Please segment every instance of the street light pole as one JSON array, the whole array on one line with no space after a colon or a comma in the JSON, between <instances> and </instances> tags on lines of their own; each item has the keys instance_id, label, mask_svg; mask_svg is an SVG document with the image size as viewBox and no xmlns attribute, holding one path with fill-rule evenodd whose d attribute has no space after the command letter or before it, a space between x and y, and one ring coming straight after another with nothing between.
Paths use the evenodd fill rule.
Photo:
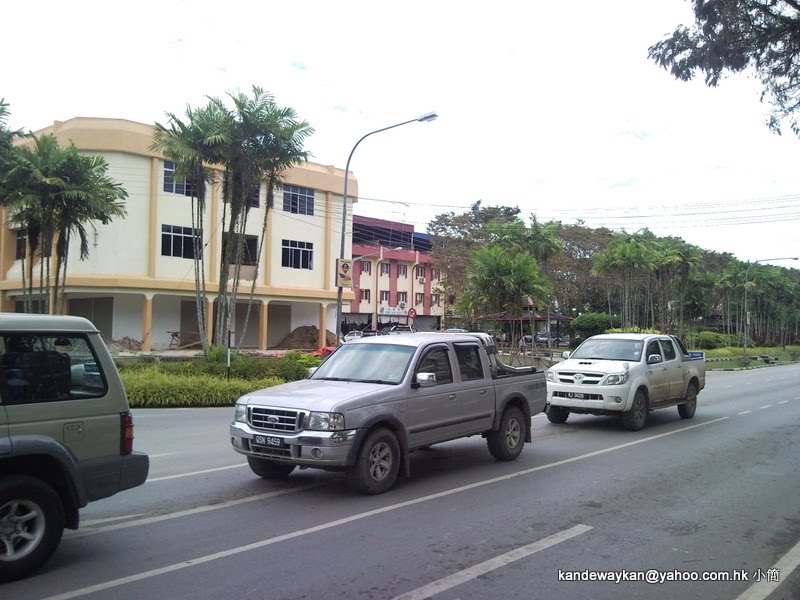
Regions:
<instances>
[{"instance_id":1,"label":"street light pole","mask_svg":"<svg viewBox=\"0 0 800 600\"><path fill-rule=\"evenodd\" d=\"M345 259L345 246L346 226L349 168L352 157L356 149L363 140L371 135L385 131L415 122L427 122L435 120L439 115L435 112L430 112L413 119L402 122L369 132L361 137L353 147L348 157L346 165L344 183L341 230L340 259ZM343 288L338 285L337 298L336 328L337 336L337 346L341 343L342 326L341 326L343 295Z\"/></svg>"},{"instance_id":2,"label":"street light pole","mask_svg":"<svg viewBox=\"0 0 800 600\"><path fill-rule=\"evenodd\" d=\"M749 334L749 314L747 301L748 291L748 283L749 271L753 265L762 262L785 260L798 260L799 257L782 257L776 258L759 259L752 262L748 262L748 266L745 272L744 283L744 300L743 304L744 330L744 340L743 344L744 352L743 360L747 361L747 345Z\"/></svg>"}]
</instances>

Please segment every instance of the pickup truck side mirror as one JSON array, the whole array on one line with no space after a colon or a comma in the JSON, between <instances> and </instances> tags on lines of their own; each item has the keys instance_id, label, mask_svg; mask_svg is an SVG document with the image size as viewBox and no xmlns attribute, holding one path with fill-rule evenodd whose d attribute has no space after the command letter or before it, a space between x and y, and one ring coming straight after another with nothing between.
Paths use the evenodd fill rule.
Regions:
<instances>
[{"instance_id":1,"label":"pickup truck side mirror","mask_svg":"<svg viewBox=\"0 0 800 600\"><path fill-rule=\"evenodd\" d=\"M561 353L562 359L566 360L570 358L571 352L569 351L565 351Z\"/></svg>"},{"instance_id":2,"label":"pickup truck side mirror","mask_svg":"<svg viewBox=\"0 0 800 600\"><path fill-rule=\"evenodd\" d=\"M657 364L662 362L662 358L661 355L657 354L652 354L648 356L647 360L647 364Z\"/></svg>"},{"instance_id":3,"label":"pickup truck side mirror","mask_svg":"<svg viewBox=\"0 0 800 600\"><path fill-rule=\"evenodd\" d=\"M307 370L307 378L309 378L315 373L318 368L319 367L309 367Z\"/></svg>"},{"instance_id":4,"label":"pickup truck side mirror","mask_svg":"<svg viewBox=\"0 0 800 600\"><path fill-rule=\"evenodd\" d=\"M435 373L429 372L421 372L416 374L416 387L432 387L436 385L436 377Z\"/></svg>"}]
</instances>

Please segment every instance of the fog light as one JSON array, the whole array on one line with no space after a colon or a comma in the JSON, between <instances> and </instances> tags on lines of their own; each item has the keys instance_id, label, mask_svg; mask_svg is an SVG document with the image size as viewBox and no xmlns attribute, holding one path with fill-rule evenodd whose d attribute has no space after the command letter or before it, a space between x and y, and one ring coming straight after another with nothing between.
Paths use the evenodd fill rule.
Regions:
<instances>
[{"instance_id":1,"label":"fog light","mask_svg":"<svg viewBox=\"0 0 800 600\"><path fill-rule=\"evenodd\" d=\"M620 403L622 402L622 398L620 397L612 397L612 400L616 403Z\"/></svg>"},{"instance_id":2,"label":"fog light","mask_svg":"<svg viewBox=\"0 0 800 600\"><path fill-rule=\"evenodd\" d=\"M322 449L318 448L314 448L311 450L311 454L314 459L322 459L323 457L323 453Z\"/></svg>"}]
</instances>

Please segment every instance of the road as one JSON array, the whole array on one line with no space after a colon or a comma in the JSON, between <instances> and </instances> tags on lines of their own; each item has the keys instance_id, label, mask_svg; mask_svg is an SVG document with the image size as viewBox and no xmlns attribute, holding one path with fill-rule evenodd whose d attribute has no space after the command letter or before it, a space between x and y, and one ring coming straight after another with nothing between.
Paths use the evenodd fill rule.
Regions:
<instances>
[{"instance_id":1,"label":"road","mask_svg":"<svg viewBox=\"0 0 800 600\"><path fill-rule=\"evenodd\" d=\"M370 497L350 493L339 474L298 470L284 483L257 479L229 446L227 429L232 409L136 410L136 447L152 455L151 476L144 486L93 504L82 511L82 529L68 532L54 558L33 578L0 586L0 597L18 600L51 598L124 599L376 599L497 600L553 598L597 599L654 598L757 600L800 599L800 570L791 572L800 560L800 364L747 371L710 373L694 419L682 421L674 408L652 413L644 431L626 432L614 418L572 415L565 425L552 425L541 415L534 418L534 439L516 462L494 462L480 437L443 444L412 455L412 477L387 494ZM601 572L629 578L651 569L666 581L655 584L638 581L575 581ZM674 581L669 579L728 576L737 581Z\"/></svg>"}]
</instances>

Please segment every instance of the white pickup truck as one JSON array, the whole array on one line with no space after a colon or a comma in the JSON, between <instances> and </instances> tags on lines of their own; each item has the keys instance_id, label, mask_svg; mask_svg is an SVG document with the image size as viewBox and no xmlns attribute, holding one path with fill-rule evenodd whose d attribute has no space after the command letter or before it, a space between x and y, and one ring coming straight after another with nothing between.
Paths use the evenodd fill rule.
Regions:
<instances>
[{"instance_id":1,"label":"white pickup truck","mask_svg":"<svg viewBox=\"0 0 800 600\"><path fill-rule=\"evenodd\" d=\"M650 410L676 406L681 417L686 419L694 417L698 393L705 386L705 361L703 356L689 353L679 339L673 336L640 334L604 334L588 338L572 353L564 352L562 356L565 360L551 367L546 373L548 407L546 412L550 423L564 423L571 412L582 414L605 415L620 415L626 429L637 431L643 428Z\"/></svg>"},{"instance_id":2,"label":"white pickup truck","mask_svg":"<svg viewBox=\"0 0 800 600\"><path fill-rule=\"evenodd\" d=\"M252 392L238 400L230 432L233 449L247 456L250 467L260 477L271 479L287 477L295 467L344 471L351 488L372 495L390 490L400 470L410 476L409 453L436 443L473 435L484 435L490 452L497 460L515 460L531 437L531 417L546 408L544 375L532 368L511 368L499 362L492 337L478 333L416 333L407 335L363 337L340 346L308 379Z\"/></svg>"}]
</instances>

